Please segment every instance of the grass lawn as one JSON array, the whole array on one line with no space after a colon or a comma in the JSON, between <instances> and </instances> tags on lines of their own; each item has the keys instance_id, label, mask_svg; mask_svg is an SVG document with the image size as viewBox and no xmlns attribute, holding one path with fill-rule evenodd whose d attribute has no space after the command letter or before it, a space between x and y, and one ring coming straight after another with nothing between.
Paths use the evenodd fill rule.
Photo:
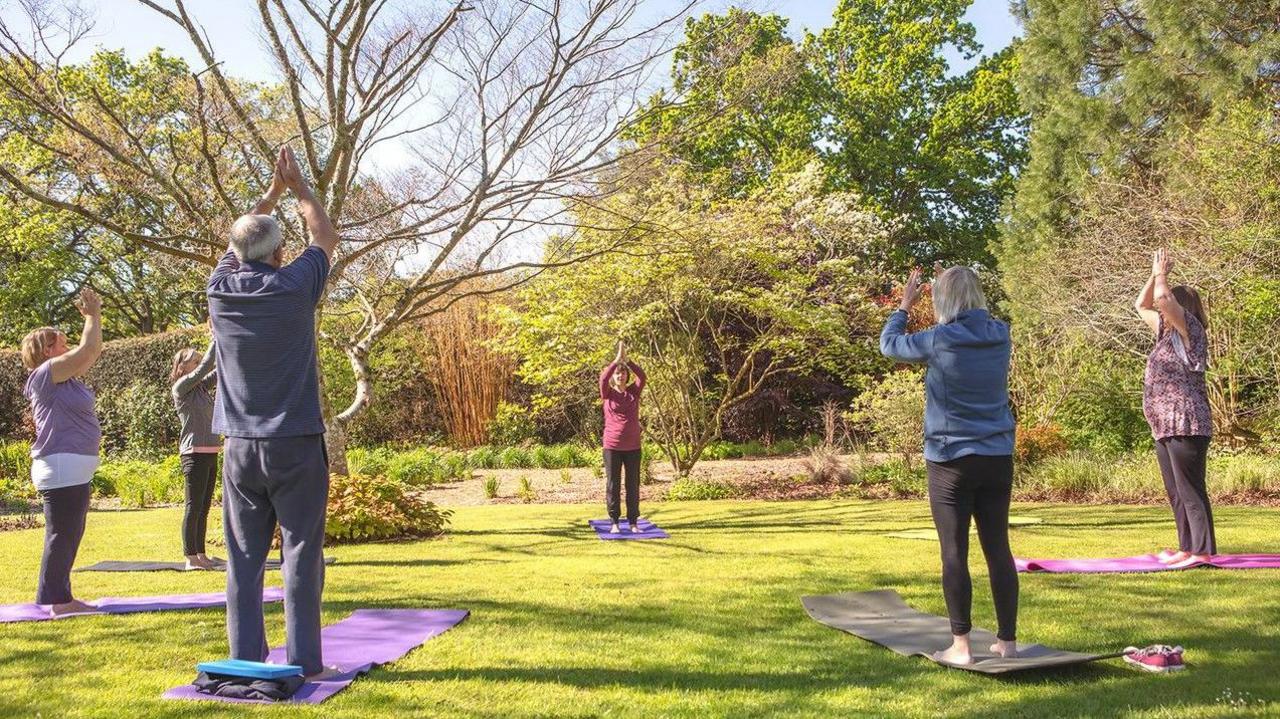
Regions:
<instances>
[{"instance_id":1,"label":"grass lawn","mask_svg":"<svg viewBox=\"0 0 1280 719\"><path fill-rule=\"evenodd\" d=\"M438 716L524 717L889 716L1098 716L1199 717L1280 715L1280 571L1193 571L1161 575L1023 576L1019 640L1078 650L1115 650L1128 644L1167 643L1186 646L1189 669L1177 676L1147 675L1114 660L1061 671L991 678L903 657L808 619L798 600L802 594L894 587L917 608L944 615L936 543L881 537L884 532L930 526L924 502L821 502L703 502L652 504L652 518L673 536L667 541L602 542L584 524L600 512L595 505L509 505L459 508L447 538L427 542L336 547L327 580L325 620L332 623L359 607L468 608L473 617L394 664L374 671L331 700L313 707L246 707L160 701L163 690L192 678L195 662L226 655L222 611L187 611L0 625L0 717ZM1045 524L1014 529L1014 550L1022 556L1117 556L1149 551L1173 538L1169 511L1161 508L1017 505L1016 513L1044 518ZM105 559L173 559L179 557L178 509L92 513L78 564ZM73 574L80 598L220 590L222 574ZM0 603L32 601L41 544L40 529L0 533ZM1280 510L1223 508L1217 516L1220 545L1230 552L1280 551ZM989 594L975 542L975 624L995 629ZM282 641L281 607L266 610L272 646ZM1244 694L1248 708L1231 702Z\"/></svg>"}]
</instances>

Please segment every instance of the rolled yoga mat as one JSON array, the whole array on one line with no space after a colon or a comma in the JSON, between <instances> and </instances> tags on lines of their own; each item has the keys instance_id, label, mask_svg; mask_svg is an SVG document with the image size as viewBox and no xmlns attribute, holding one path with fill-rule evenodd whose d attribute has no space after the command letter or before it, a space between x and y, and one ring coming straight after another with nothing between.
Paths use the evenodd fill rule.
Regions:
<instances>
[{"instance_id":1,"label":"rolled yoga mat","mask_svg":"<svg viewBox=\"0 0 1280 719\"><path fill-rule=\"evenodd\" d=\"M324 665L337 668L342 673L329 679L304 683L288 701L296 703L319 703L347 687L360 675L379 665L393 662L427 641L455 626L469 616L468 610L364 609L359 609L343 620L323 628L321 634ZM198 692L192 683L169 689L162 697L168 699L204 700L237 703L278 703L269 701L222 697ZM278 647L271 651L266 662L286 663L286 648Z\"/></svg>"},{"instance_id":2,"label":"rolled yoga mat","mask_svg":"<svg viewBox=\"0 0 1280 719\"><path fill-rule=\"evenodd\" d=\"M612 523L610 519L594 520L589 520L588 524L594 529L600 539L611 540L628 540L661 539L669 538L668 534L648 520L641 518L636 521L637 528L642 531L635 533L630 532L628 525L625 521L620 522L621 532L613 535L610 531Z\"/></svg>"},{"instance_id":3,"label":"rolled yoga mat","mask_svg":"<svg viewBox=\"0 0 1280 719\"><path fill-rule=\"evenodd\" d=\"M136 572L159 571L225 571L225 562L215 569L209 570L187 570L184 562L146 561L134 560L104 560L88 566L75 569L76 572ZM265 569L275 571L280 569L281 563L279 559L273 558L267 560ZM325 556L324 561L325 565L333 565L337 560L333 557Z\"/></svg>"},{"instance_id":4,"label":"rolled yoga mat","mask_svg":"<svg viewBox=\"0 0 1280 719\"><path fill-rule=\"evenodd\" d=\"M130 597L112 597L104 598L88 603L95 607L95 611L53 616L47 605L28 604L0 605L0 623L50 620L85 616L224 607L226 603L226 595L222 591L213 593ZM282 587L266 587L263 594L263 602L278 602L283 600L284 592Z\"/></svg>"},{"instance_id":5,"label":"rolled yoga mat","mask_svg":"<svg viewBox=\"0 0 1280 719\"><path fill-rule=\"evenodd\" d=\"M933 661L932 653L948 648L953 640L948 618L920 612L908 606L894 589L827 595L802 597L802 602L809 616L824 625L850 633L906 656L921 656ZM997 674L1078 664L1122 656L1122 652L1095 654L1079 653L1055 649L1038 644L1018 645L1019 657L1003 658L988 651L997 638L989 631L976 627L971 630L970 638L975 661L969 665L938 664L959 669L989 674Z\"/></svg>"},{"instance_id":6,"label":"rolled yoga mat","mask_svg":"<svg viewBox=\"0 0 1280 719\"><path fill-rule=\"evenodd\" d=\"M1216 555L1207 562L1192 565L1175 570L1157 560L1156 555L1149 554L1137 556L1117 558L1077 559L1015 559L1018 571L1032 573L1123 573L1173 571L1207 566L1224 569L1280 569L1280 554Z\"/></svg>"}]
</instances>

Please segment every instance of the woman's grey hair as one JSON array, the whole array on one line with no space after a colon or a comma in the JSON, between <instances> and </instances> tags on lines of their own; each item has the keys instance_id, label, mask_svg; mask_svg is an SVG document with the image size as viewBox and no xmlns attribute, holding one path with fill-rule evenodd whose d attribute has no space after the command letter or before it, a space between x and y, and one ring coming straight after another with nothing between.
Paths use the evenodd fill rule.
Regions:
<instances>
[{"instance_id":1,"label":"woman's grey hair","mask_svg":"<svg viewBox=\"0 0 1280 719\"><path fill-rule=\"evenodd\" d=\"M987 309L987 304L977 274L969 268L957 265L942 272L933 283L932 298L935 317L939 324L945 324L953 321L960 314L966 311L976 309Z\"/></svg>"},{"instance_id":2,"label":"woman's grey hair","mask_svg":"<svg viewBox=\"0 0 1280 719\"><path fill-rule=\"evenodd\" d=\"M230 232L230 245L241 262L267 260L282 244L283 238L279 224L274 217L267 215L246 214L238 218L233 225Z\"/></svg>"}]
</instances>

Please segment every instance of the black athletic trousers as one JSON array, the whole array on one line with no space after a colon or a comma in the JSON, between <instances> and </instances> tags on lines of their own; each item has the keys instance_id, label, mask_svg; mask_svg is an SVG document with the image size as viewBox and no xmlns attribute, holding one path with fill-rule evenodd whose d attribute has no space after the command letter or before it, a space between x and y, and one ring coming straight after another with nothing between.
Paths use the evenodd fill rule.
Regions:
<instances>
[{"instance_id":1,"label":"black athletic trousers","mask_svg":"<svg viewBox=\"0 0 1280 719\"><path fill-rule=\"evenodd\" d=\"M1209 555L1217 553L1212 513L1206 486L1206 464L1210 437L1180 436L1161 439L1156 442L1156 451L1165 487L1174 513L1180 550L1198 555Z\"/></svg>"},{"instance_id":2,"label":"black athletic trousers","mask_svg":"<svg viewBox=\"0 0 1280 719\"><path fill-rule=\"evenodd\" d=\"M614 450L606 448L603 452L606 475L606 504L610 519L616 523L620 517L620 492L623 472L625 468L625 483L627 518L632 525L639 519L639 494L641 450Z\"/></svg>"},{"instance_id":3,"label":"black athletic trousers","mask_svg":"<svg viewBox=\"0 0 1280 719\"><path fill-rule=\"evenodd\" d=\"M997 638L1008 641L1015 640L1019 582L1008 538L1008 518L1013 476L1013 457L970 455L946 462L927 462L928 486L930 505L941 546L943 589L953 635L966 635L971 629L972 585L968 565L970 517L976 521L980 542L987 562L998 625Z\"/></svg>"},{"instance_id":4,"label":"black athletic trousers","mask_svg":"<svg viewBox=\"0 0 1280 719\"><path fill-rule=\"evenodd\" d=\"M90 482L38 492L42 500L45 520L45 540L39 575L36 603L46 605L63 604L73 600L70 575L85 529L92 491Z\"/></svg>"},{"instance_id":5,"label":"black athletic trousers","mask_svg":"<svg viewBox=\"0 0 1280 719\"><path fill-rule=\"evenodd\" d=\"M181 455L181 466L185 481L184 500L184 510L182 530L184 555L189 556L205 553L206 547L207 522L216 483L218 453L190 453Z\"/></svg>"}]
</instances>

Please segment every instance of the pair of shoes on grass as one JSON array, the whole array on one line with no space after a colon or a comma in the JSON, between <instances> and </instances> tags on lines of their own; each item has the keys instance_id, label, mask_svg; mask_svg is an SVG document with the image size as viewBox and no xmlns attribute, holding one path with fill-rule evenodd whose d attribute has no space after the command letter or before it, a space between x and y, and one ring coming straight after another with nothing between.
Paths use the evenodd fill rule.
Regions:
<instances>
[{"instance_id":1,"label":"pair of shoes on grass","mask_svg":"<svg viewBox=\"0 0 1280 719\"><path fill-rule=\"evenodd\" d=\"M1182 646L1152 645L1144 648L1129 647L1125 649L1124 660L1128 663L1146 671L1162 673L1183 670L1185 666L1183 659L1183 650Z\"/></svg>"}]
</instances>

